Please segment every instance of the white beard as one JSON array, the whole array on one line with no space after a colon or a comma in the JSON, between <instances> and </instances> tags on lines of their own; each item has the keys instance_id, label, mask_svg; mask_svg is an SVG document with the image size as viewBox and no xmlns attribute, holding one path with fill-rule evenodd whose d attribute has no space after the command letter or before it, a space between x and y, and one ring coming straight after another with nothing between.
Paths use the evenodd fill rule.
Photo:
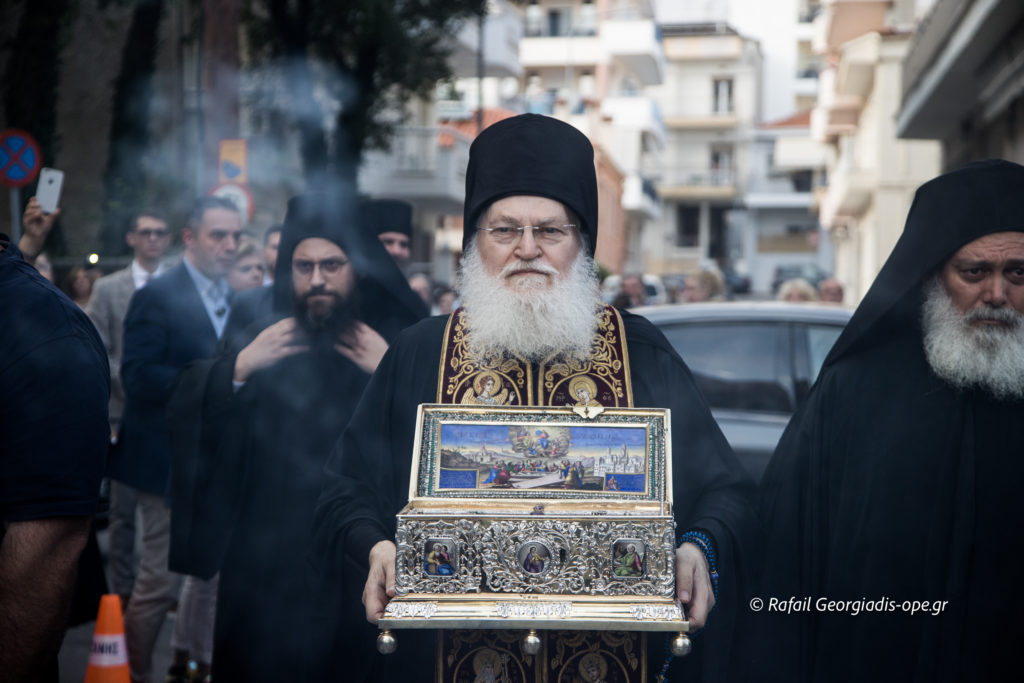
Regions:
<instances>
[{"instance_id":1,"label":"white beard","mask_svg":"<svg viewBox=\"0 0 1024 683\"><path fill-rule=\"evenodd\" d=\"M570 359L583 360L589 356L596 325L600 291L592 260L582 247L567 276L561 278L556 269L538 260L517 262L506 267L499 275L489 275L481 259L474 238L463 257L457 286L464 310L470 354L480 359L503 353L538 360L560 353ZM549 273L551 277L540 275L519 276L512 280L507 279L508 274L527 268Z\"/></svg>"},{"instance_id":2,"label":"white beard","mask_svg":"<svg viewBox=\"0 0 1024 683\"><path fill-rule=\"evenodd\" d=\"M959 313L938 277L926 285L923 312L924 346L927 359L934 372L941 378L962 389L979 386L1001 399L1024 398L1024 316L1009 307L976 309L966 314ZM979 319L997 319L1007 322L1008 327L989 326L973 327L970 323Z\"/></svg>"}]
</instances>

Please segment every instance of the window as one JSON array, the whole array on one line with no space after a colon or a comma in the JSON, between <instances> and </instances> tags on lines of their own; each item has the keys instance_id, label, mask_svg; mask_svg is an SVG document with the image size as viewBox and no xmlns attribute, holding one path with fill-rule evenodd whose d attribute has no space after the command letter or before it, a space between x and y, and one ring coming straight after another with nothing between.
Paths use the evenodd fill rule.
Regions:
<instances>
[{"instance_id":1,"label":"window","mask_svg":"<svg viewBox=\"0 0 1024 683\"><path fill-rule=\"evenodd\" d=\"M724 259L727 255L727 230L728 226L727 215L729 211L729 207L717 206L711 206L709 213L709 233L708 256L714 259Z\"/></svg>"},{"instance_id":2,"label":"window","mask_svg":"<svg viewBox=\"0 0 1024 683\"><path fill-rule=\"evenodd\" d=\"M699 387L712 408L788 413L795 410L786 351L787 328L783 325L767 322L746 323L692 323L661 327L667 338L692 371Z\"/></svg>"},{"instance_id":3,"label":"window","mask_svg":"<svg viewBox=\"0 0 1024 683\"><path fill-rule=\"evenodd\" d=\"M733 149L732 145L716 145L711 148L709 163L711 173L710 184L717 186L731 184L732 180Z\"/></svg>"},{"instance_id":4,"label":"window","mask_svg":"<svg viewBox=\"0 0 1024 683\"><path fill-rule=\"evenodd\" d=\"M536 0L532 0L530 4L526 9L525 33L527 37L534 37L541 36L543 31L543 9L537 4Z\"/></svg>"},{"instance_id":5,"label":"window","mask_svg":"<svg viewBox=\"0 0 1024 683\"><path fill-rule=\"evenodd\" d=\"M579 10L577 18L577 24L573 31L575 35L596 35L597 29L597 17L595 5L591 0L584 0Z\"/></svg>"},{"instance_id":6,"label":"window","mask_svg":"<svg viewBox=\"0 0 1024 683\"><path fill-rule=\"evenodd\" d=\"M730 78L717 78L713 80L712 107L712 112L716 114L727 114L733 112L733 80Z\"/></svg>"},{"instance_id":7,"label":"window","mask_svg":"<svg viewBox=\"0 0 1024 683\"><path fill-rule=\"evenodd\" d=\"M794 171L791 175L792 185L795 192L810 192L812 188L813 172L810 170L802 170L800 171Z\"/></svg>"},{"instance_id":8,"label":"window","mask_svg":"<svg viewBox=\"0 0 1024 683\"><path fill-rule=\"evenodd\" d=\"M679 205L677 208L677 237L676 244L680 247L697 247L699 244L699 225L700 215L698 206Z\"/></svg>"},{"instance_id":9,"label":"window","mask_svg":"<svg viewBox=\"0 0 1024 683\"><path fill-rule=\"evenodd\" d=\"M562 36L565 29L562 10L553 9L548 11L547 17L548 23L548 31L547 35L553 37Z\"/></svg>"}]
</instances>

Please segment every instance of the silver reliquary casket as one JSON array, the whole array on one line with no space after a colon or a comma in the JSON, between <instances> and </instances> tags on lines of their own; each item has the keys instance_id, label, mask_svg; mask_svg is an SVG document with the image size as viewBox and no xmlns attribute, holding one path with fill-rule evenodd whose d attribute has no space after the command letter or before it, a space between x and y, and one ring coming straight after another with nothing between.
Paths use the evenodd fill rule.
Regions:
<instances>
[{"instance_id":1,"label":"silver reliquary casket","mask_svg":"<svg viewBox=\"0 0 1024 683\"><path fill-rule=\"evenodd\" d=\"M686 632L687 623L675 597L675 527L672 511L669 411L663 409L537 408L427 404L420 406L409 504L398 514L396 592L378 625L385 631L378 643L383 652L394 648L391 628L531 629L560 629Z\"/></svg>"}]
</instances>

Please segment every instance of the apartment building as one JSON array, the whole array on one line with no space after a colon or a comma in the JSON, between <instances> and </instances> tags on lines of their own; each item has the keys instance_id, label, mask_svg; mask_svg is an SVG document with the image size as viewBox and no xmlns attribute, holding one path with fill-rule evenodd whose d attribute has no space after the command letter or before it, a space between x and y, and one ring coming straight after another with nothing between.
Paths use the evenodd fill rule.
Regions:
<instances>
[{"instance_id":1,"label":"apartment building","mask_svg":"<svg viewBox=\"0 0 1024 683\"><path fill-rule=\"evenodd\" d=\"M650 224L660 216L660 204L649 173L658 166L666 130L657 104L645 89L664 81L665 62L651 0L531 0L525 9L525 35L520 43L519 58L524 70L521 94L524 111L556 116L582 130L595 146L600 208L599 223L600 238L595 258L604 268L617 273L641 267L643 237Z\"/></svg>"},{"instance_id":2,"label":"apartment building","mask_svg":"<svg viewBox=\"0 0 1024 683\"><path fill-rule=\"evenodd\" d=\"M835 275L847 287L847 301L858 302L865 294L899 237L916 187L940 172L940 152L938 142L898 139L896 124L902 93L903 64L913 28L915 4L912 0L822 0L822 11L815 20L814 46L827 65L821 71L818 100L811 117L812 137L829 146L828 184L819 197L819 221L830 232L835 250Z\"/></svg>"},{"instance_id":3,"label":"apartment building","mask_svg":"<svg viewBox=\"0 0 1024 683\"><path fill-rule=\"evenodd\" d=\"M486 17L482 21L467 21L453 38L451 63L455 82L439 84L434 97L411 102L406 111L406 124L398 129L391 140L389 149L365 153L359 176L359 192L374 198L400 199L413 204L413 261L415 269L429 274L438 282L453 283L461 248L461 221L469 147L476 132L477 110L483 105L485 111L501 104L516 105L515 94L523 72L519 57L519 43L523 33L523 11L507 0L490 0Z\"/></svg>"},{"instance_id":4,"label":"apartment building","mask_svg":"<svg viewBox=\"0 0 1024 683\"><path fill-rule=\"evenodd\" d=\"M742 256L743 237L730 228L732 213L741 208L750 169L750 151L760 110L760 81L762 57L758 43L741 35L727 25L719 23L693 23L661 26L667 64L664 84L649 89L664 113L666 141L656 187L664 205L656 230L649 231L643 244L646 271L661 274L683 273L714 264L725 269Z\"/></svg>"}]
</instances>

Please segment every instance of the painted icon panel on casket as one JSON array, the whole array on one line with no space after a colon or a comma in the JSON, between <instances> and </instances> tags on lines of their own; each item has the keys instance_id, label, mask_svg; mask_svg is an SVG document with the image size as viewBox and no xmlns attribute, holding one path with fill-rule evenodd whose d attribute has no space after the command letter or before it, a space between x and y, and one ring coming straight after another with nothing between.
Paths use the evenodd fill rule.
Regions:
<instances>
[{"instance_id":1,"label":"painted icon panel on casket","mask_svg":"<svg viewBox=\"0 0 1024 683\"><path fill-rule=\"evenodd\" d=\"M665 424L639 411L616 411L596 420L581 420L563 410L476 410L448 406L425 408L417 449L420 474L410 497L503 498L614 498L626 500L665 500L665 449L661 432Z\"/></svg>"},{"instance_id":2,"label":"painted icon panel on casket","mask_svg":"<svg viewBox=\"0 0 1024 683\"><path fill-rule=\"evenodd\" d=\"M455 575L458 568L458 547L454 539L448 538L435 539L430 537L424 544L423 558L424 556L423 567L424 573L429 576L447 577Z\"/></svg>"},{"instance_id":3,"label":"painted icon panel on casket","mask_svg":"<svg viewBox=\"0 0 1024 683\"><path fill-rule=\"evenodd\" d=\"M612 573L616 578L633 579L639 579L645 575L645 562L647 551L646 545L642 539L636 538L618 539L613 545L612 552Z\"/></svg>"}]
</instances>

